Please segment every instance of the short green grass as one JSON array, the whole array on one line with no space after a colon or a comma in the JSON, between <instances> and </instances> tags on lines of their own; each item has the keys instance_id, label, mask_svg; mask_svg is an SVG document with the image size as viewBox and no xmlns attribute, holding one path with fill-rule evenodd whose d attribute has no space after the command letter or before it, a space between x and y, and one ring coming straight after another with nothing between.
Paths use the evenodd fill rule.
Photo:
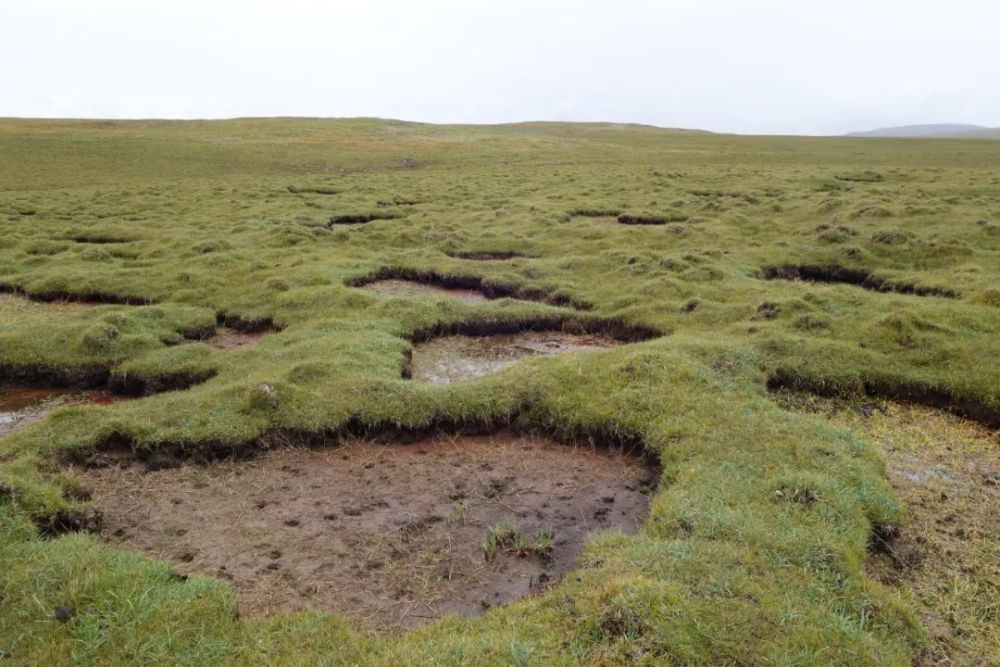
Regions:
<instances>
[{"instance_id":1,"label":"short green grass","mask_svg":"<svg viewBox=\"0 0 1000 667\"><path fill-rule=\"evenodd\" d=\"M904 508L888 489L878 453L863 435L810 415L785 412L769 398L764 382L778 372L817 389L855 395L868 385L971 400L988 413L1000 411L1000 179L996 172L1000 143L985 141L746 138L610 125L429 126L391 121L255 119L218 122L9 121L0 119L0 286L38 296L115 295L151 305L39 306L6 295L0 305L0 367L79 374L88 369L152 376L212 371L215 377L190 389L104 407L73 405L0 442L0 650L17 664L851 664L908 664L927 640L905 598L865 576L863 565L873 526L904 522ZM43 539L36 526L86 509L57 463L68 453L124 441L139 449L243 446L267 435L334 430L351 420L417 428L437 421L509 421L576 439L599 433L638 437L663 468L661 484L643 529L635 536L607 535L589 546L577 571L549 592L468 620L450 619L398 637L361 635L346 619L321 613L240 619L232 592L220 580L172 578L169 564L110 547L87 533ZM409 333L439 322L530 319L567 310L506 299L479 303L376 295L345 284L386 266L477 277L592 305L577 315L657 328L664 336L632 346L522 362L496 375L449 386L429 386L400 378ZM887 280L954 289L958 299L878 293L847 285L761 280L762 267L783 264L834 264L869 270ZM211 325L220 314L273 321L280 329L253 348L227 351L184 340L181 333ZM625 225L580 214L662 216L665 225ZM516 252L525 256L501 261L464 261L453 254L486 251ZM339 215L398 215L360 225L327 225ZM814 503L789 502L782 489L807 490ZM56 606L74 607L72 620L54 620Z\"/></svg>"}]
</instances>

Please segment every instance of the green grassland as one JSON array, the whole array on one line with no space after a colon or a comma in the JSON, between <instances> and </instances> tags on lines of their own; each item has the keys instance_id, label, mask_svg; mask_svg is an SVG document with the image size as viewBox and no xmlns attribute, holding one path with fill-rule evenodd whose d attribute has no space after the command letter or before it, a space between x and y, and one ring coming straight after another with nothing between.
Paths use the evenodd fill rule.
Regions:
<instances>
[{"instance_id":1,"label":"green grassland","mask_svg":"<svg viewBox=\"0 0 1000 667\"><path fill-rule=\"evenodd\" d=\"M631 126L539 123L504 126L431 126L383 120L35 121L0 119L0 286L11 294L0 297L0 375L32 374L72 383L99 376L212 378L188 388L106 406L69 406L0 442L0 651L15 664L707 664L910 664L927 640L905 597L865 576L864 564L872 532L906 524L906 511L886 486L881 459L864 435L812 415L785 411L768 396L767 382L849 397L870 393L948 407L995 427L1000 410L1000 146L992 141L826 139L739 137ZM602 536L586 550L578 571L548 592L471 619L449 619L400 636L363 635L342 618L317 613L241 619L227 584L203 577L179 582L166 564L106 545L86 532L50 533L91 511L58 462L122 444L141 452L231 450L337 434L348 427L417 429L507 422L570 439L639 440L663 468L660 488L639 534ZM492 376L450 386L423 385L400 377L413 333L478 321L500 326L544 320L579 326L644 327L660 336L614 349L525 361ZM481 303L376 295L347 284L382 268L480 279L578 308L504 298ZM763 279L764 268L787 265L837 266L865 271L890 284L954 291L954 298L870 290L858 285ZM252 349L222 351L194 339L221 319L238 326L280 328ZM502 261L471 261L454 254L506 250L524 256ZM27 299L126 301L86 307L36 303ZM617 224L617 215L660 217L665 225ZM359 225L328 225L332 217L384 216ZM51 609L64 604L79 610L69 623L53 619Z\"/></svg>"}]
</instances>

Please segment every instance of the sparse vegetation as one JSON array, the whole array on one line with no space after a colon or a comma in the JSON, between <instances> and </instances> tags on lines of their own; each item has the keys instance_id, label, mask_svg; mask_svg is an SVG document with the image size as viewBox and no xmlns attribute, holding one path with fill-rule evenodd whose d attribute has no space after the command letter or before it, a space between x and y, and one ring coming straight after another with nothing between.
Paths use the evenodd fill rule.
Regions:
<instances>
[{"instance_id":1,"label":"sparse vegetation","mask_svg":"<svg viewBox=\"0 0 1000 667\"><path fill-rule=\"evenodd\" d=\"M692 664L910 665L920 655L969 664L1000 662L1000 650L986 630L997 620L979 574L959 572L954 592L882 581L866 568L876 536L906 538L926 529L908 495L886 480L880 434L809 411L784 409L767 387L856 400L896 397L948 420L959 414L984 430L1000 427L1000 226L997 142L727 137L632 126L536 123L506 126L433 126L366 119L163 122L5 121L0 119L0 373L5 384L138 387L163 393L105 405L73 403L0 439L0 652L13 664ZM161 465L243 456L296 443L323 450L350 435L401 441L416 434L494 431L509 424L578 446L613 447L645 453L663 472L639 532L597 534L570 575L517 601L429 624L417 632L376 636L329 608L267 616L241 615L233 588L222 575L179 577L177 561L144 555L91 534L100 508L70 466L135 460ZM625 345L557 356L534 355L473 380L438 385L403 376L415 344L448 335L516 334L525 331L607 334ZM455 276L506 290L485 301L371 293L356 282L388 268L412 276ZM493 550L559 555L559 545L533 525L523 538L497 530ZM955 625L986 640L941 641L924 612L941 604L954 612ZM485 528L448 520L452 499L442 497L441 526L477 531L467 541L480 567ZM223 328L260 336L255 344L228 348L211 344ZM621 214L687 217L662 225L618 225ZM996 552L977 548L959 554L986 572ZM798 280L765 280L765 267L799 267ZM800 267L837 267L837 280L808 279ZM530 468L531 451L517 450L512 461Z\"/></svg>"}]
</instances>

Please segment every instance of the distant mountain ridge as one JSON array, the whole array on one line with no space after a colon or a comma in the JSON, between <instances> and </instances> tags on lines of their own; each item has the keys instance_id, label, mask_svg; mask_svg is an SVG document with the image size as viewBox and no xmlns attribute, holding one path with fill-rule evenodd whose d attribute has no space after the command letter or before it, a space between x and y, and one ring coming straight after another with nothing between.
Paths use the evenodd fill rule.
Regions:
<instances>
[{"instance_id":1,"label":"distant mountain ridge","mask_svg":"<svg viewBox=\"0 0 1000 667\"><path fill-rule=\"evenodd\" d=\"M921 124L882 128L866 131L847 133L847 137L902 138L1000 138L1000 128L991 128L979 125L946 123L944 124Z\"/></svg>"}]
</instances>

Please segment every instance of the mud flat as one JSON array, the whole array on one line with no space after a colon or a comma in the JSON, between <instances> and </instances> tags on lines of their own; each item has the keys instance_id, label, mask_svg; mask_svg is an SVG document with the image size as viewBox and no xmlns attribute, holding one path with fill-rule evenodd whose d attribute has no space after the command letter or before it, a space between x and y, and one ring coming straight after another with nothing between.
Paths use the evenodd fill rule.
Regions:
<instances>
[{"instance_id":1,"label":"mud flat","mask_svg":"<svg viewBox=\"0 0 1000 667\"><path fill-rule=\"evenodd\" d=\"M286 610L315 609L350 615L368 630L392 631L411 628L449 614L473 617L489 608L543 590L572 570L584 545L598 533L610 530L634 531L640 523L657 480L656 470L639 458L626 454L558 444L538 437L502 432L487 436L434 437L403 445L354 440L326 449L278 449L251 460L186 465L153 471L134 461L113 468L76 469L103 515L103 537L112 542L172 561L181 575L207 575L231 582L236 590L241 615L266 615Z\"/></svg>"},{"instance_id":2,"label":"mud flat","mask_svg":"<svg viewBox=\"0 0 1000 667\"><path fill-rule=\"evenodd\" d=\"M574 351L603 349L623 343L607 334L581 334L557 331L526 331L520 333L483 336L471 336L457 335L433 339L415 346L407 373L412 379L441 384L448 384L493 373L512 365L525 358L537 356L552 356Z\"/></svg>"}]
</instances>

